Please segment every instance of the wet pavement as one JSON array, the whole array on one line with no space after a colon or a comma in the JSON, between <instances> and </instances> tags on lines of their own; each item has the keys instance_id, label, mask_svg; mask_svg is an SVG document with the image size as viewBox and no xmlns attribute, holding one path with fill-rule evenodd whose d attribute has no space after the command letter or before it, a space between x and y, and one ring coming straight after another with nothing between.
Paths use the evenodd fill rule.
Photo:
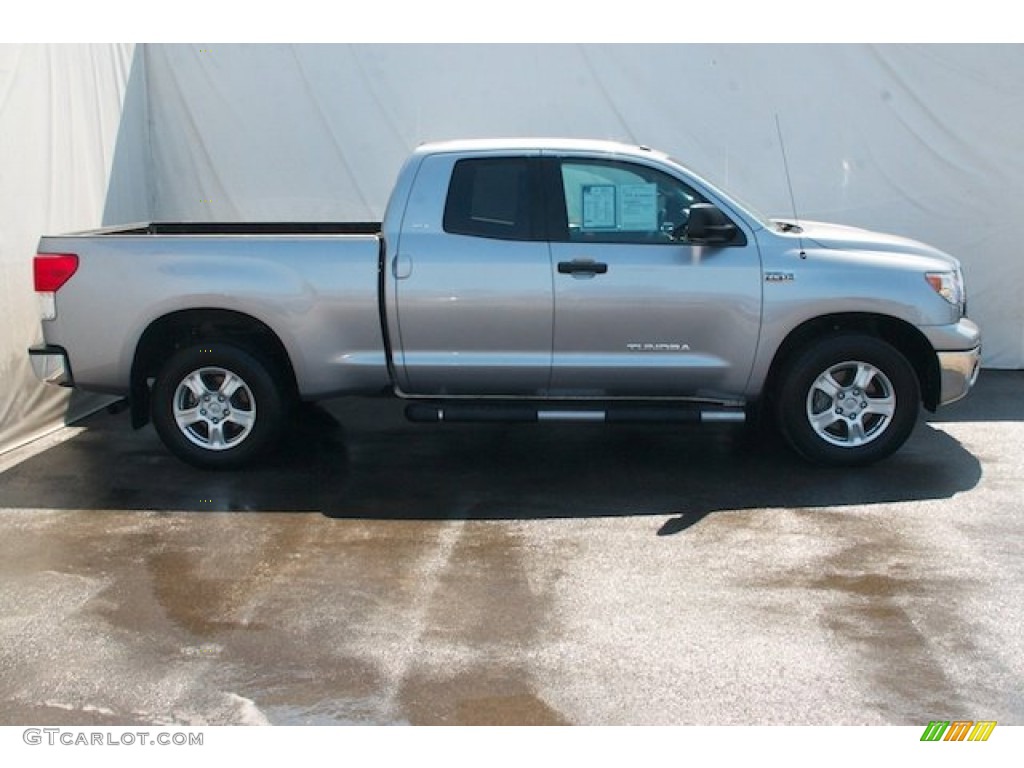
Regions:
<instances>
[{"instance_id":1,"label":"wet pavement","mask_svg":"<svg viewBox=\"0 0 1024 768\"><path fill-rule=\"evenodd\" d=\"M166 453L151 428L132 433L125 416L93 415L78 434L34 456L0 456L0 724L878 724L922 725L933 719L981 719L1024 725L1024 372L985 372L973 397L922 423L901 453L874 467L846 471L809 468L777 442L734 426L411 425L393 401L338 401L304 411L280 452L253 470L212 474L183 465Z\"/></svg>"}]
</instances>

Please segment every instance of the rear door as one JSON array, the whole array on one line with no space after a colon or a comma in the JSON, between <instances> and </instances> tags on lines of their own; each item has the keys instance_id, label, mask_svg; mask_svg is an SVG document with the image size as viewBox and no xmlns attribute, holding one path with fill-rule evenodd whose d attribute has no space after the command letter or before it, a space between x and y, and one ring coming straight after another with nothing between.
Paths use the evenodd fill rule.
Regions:
<instances>
[{"instance_id":1,"label":"rear door","mask_svg":"<svg viewBox=\"0 0 1024 768\"><path fill-rule=\"evenodd\" d=\"M538 153L528 156L498 156L460 157L444 154L426 157L417 175L402 225L401 238L391 264L399 338L395 340L397 374L402 391L416 395L489 395L528 396L540 393L547 387L550 374L553 315L552 268L541 206L542 194Z\"/></svg>"},{"instance_id":2,"label":"rear door","mask_svg":"<svg viewBox=\"0 0 1024 768\"><path fill-rule=\"evenodd\" d=\"M690 205L707 201L693 186L664 171L632 160L561 157L545 161L548 188L562 209L553 225L554 332L551 393L557 396L636 397L737 397L745 390L758 340L761 310L761 267L755 239L748 232L728 246L697 245L686 240L685 227Z\"/></svg>"}]
</instances>

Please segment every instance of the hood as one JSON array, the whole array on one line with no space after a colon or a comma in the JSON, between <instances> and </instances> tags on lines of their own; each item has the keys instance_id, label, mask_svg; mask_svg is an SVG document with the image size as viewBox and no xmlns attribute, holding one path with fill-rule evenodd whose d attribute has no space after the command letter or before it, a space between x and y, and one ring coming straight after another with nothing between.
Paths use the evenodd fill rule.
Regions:
<instances>
[{"instance_id":1,"label":"hood","mask_svg":"<svg viewBox=\"0 0 1024 768\"><path fill-rule=\"evenodd\" d=\"M957 260L945 252L916 240L855 227L814 221L801 221L802 234L791 233L791 236L798 236L825 249L897 253L901 255L915 255L939 260L954 269L960 265Z\"/></svg>"}]
</instances>

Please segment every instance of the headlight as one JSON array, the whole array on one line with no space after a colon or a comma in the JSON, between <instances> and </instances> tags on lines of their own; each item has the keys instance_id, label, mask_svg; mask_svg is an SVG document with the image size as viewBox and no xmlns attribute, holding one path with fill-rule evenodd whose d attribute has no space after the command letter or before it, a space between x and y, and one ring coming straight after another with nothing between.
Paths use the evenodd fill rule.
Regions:
<instances>
[{"instance_id":1,"label":"headlight","mask_svg":"<svg viewBox=\"0 0 1024 768\"><path fill-rule=\"evenodd\" d=\"M950 272L933 272L925 274L925 279L932 288L949 303L958 309L961 315L964 313L966 300L962 273L958 269Z\"/></svg>"}]
</instances>

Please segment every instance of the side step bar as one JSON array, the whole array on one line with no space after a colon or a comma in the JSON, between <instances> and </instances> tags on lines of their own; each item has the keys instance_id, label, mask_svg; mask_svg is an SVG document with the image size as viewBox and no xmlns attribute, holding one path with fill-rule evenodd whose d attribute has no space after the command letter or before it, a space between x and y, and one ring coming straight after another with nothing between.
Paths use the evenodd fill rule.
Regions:
<instances>
[{"instance_id":1,"label":"side step bar","mask_svg":"<svg viewBox=\"0 0 1024 768\"><path fill-rule=\"evenodd\" d=\"M744 409L706 406L652 406L638 405L608 406L602 409L570 406L556 407L551 405L455 403L447 404L415 403L406 406L405 415L409 421L419 423L451 422L455 423L488 422L517 423L542 421L620 423L743 423L746 419Z\"/></svg>"}]
</instances>

